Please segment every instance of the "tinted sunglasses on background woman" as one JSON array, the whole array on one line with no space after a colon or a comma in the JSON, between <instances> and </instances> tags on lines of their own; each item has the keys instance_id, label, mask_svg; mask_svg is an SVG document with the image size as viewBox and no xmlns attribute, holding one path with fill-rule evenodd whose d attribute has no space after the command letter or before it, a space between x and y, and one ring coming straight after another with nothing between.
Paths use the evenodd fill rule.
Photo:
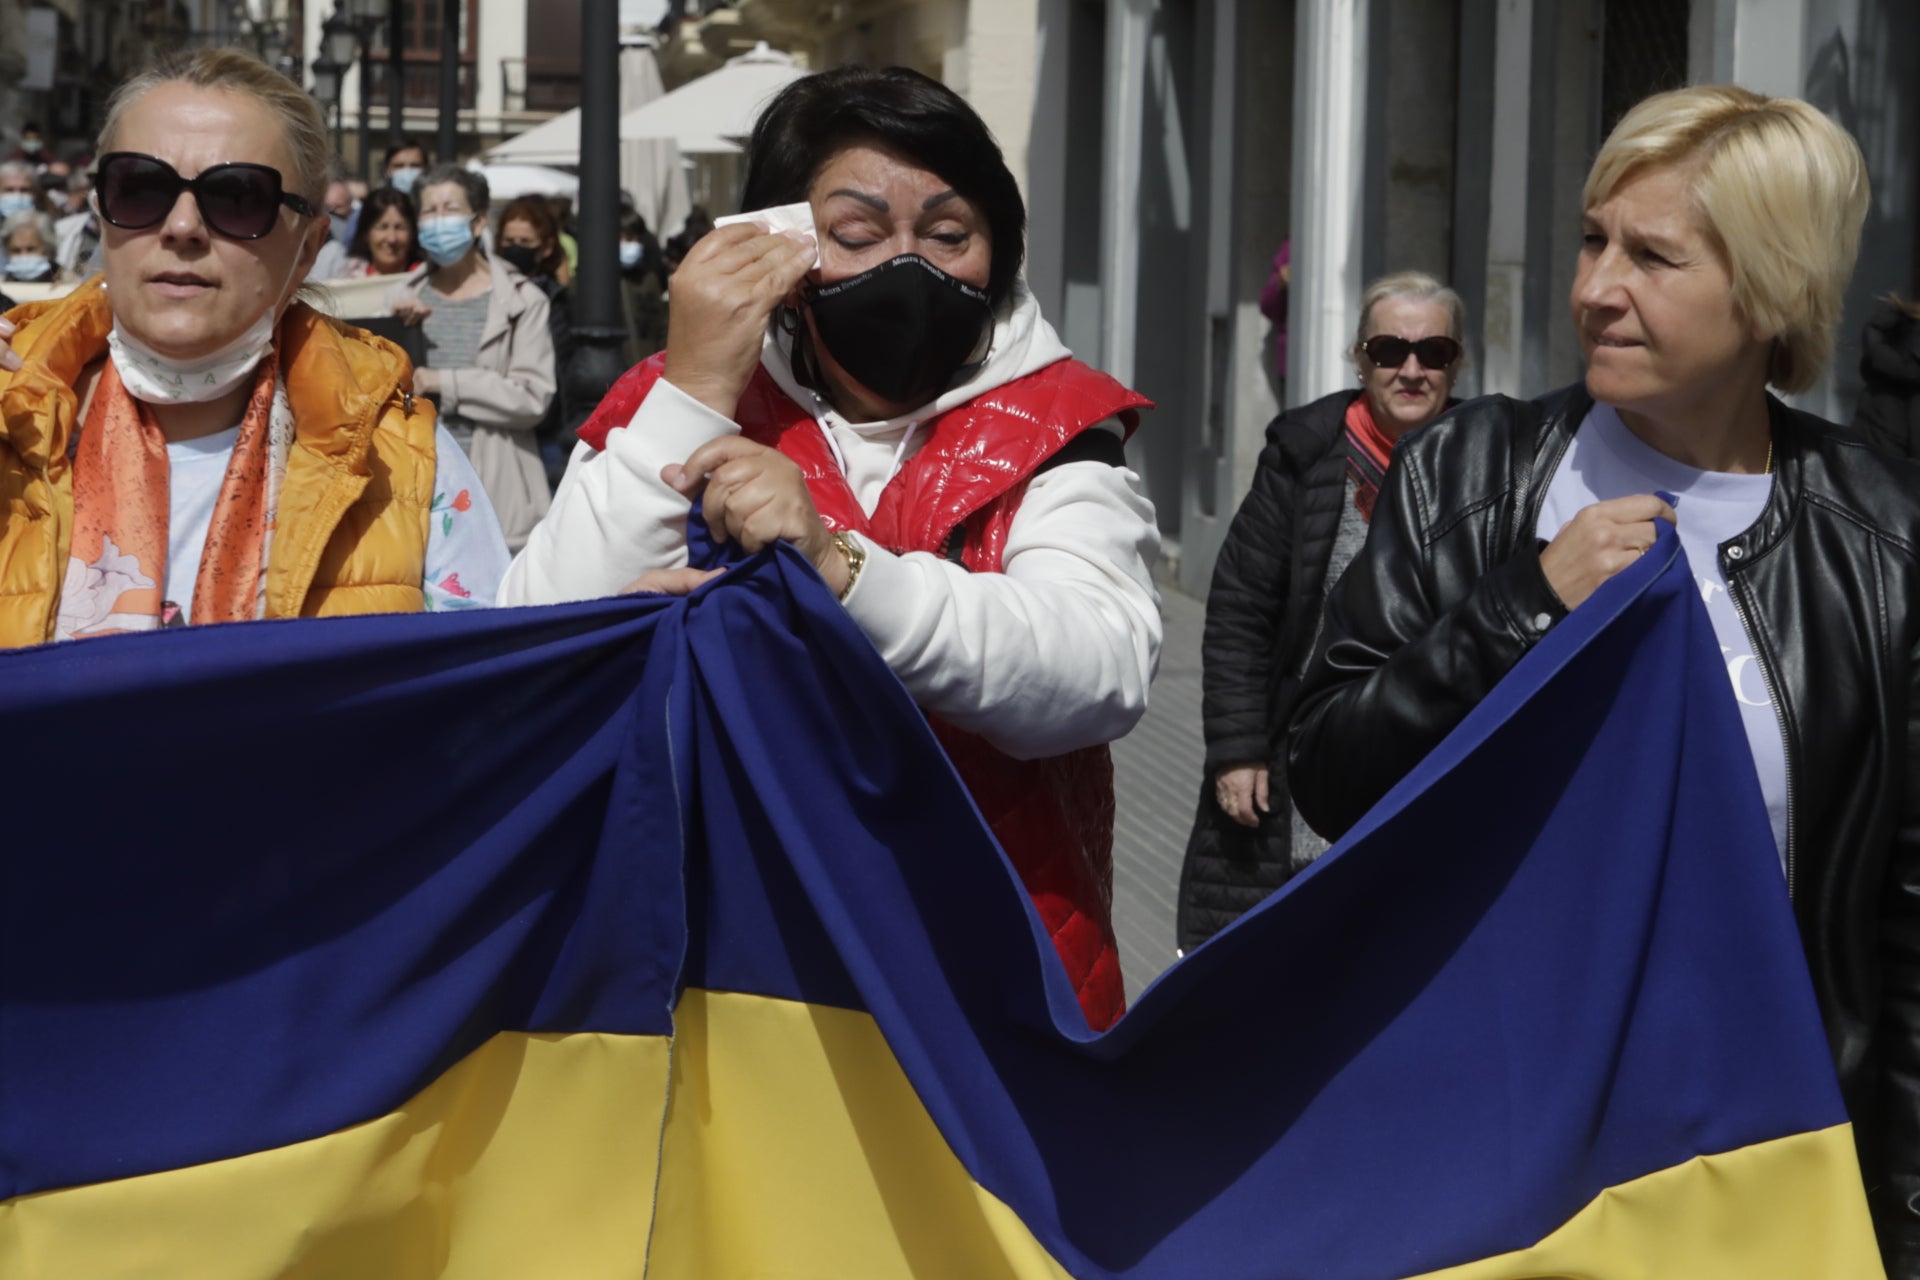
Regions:
<instances>
[{"instance_id":1,"label":"tinted sunglasses on background woman","mask_svg":"<svg viewBox=\"0 0 1920 1280\"><path fill-rule=\"evenodd\" d=\"M183 190L192 191L202 219L211 230L230 239L257 240L273 230L282 204L307 218L315 215L314 206L302 197L283 191L281 172L266 165L236 162L211 165L191 180L183 178L170 164L157 158L134 152L112 152L97 158L94 181L99 211L108 223L125 230L145 230L162 222L171 212Z\"/></svg>"},{"instance_id":2,"label":"tinted sunglasses on background woman","mask_svg":"<svg viewBox=\"0 0 1920 1280\"><path fill-rule=\"evenodd\" d=\"M1431 336L1415 341L1392 335L1377 335L1360 344L1369 361L1379 368L1400 368L1411 353L1423 369L1438 371L1451 367L1462 355L1462 347L1456 340L1446 336Z\"/></svg>"}]
</instances>

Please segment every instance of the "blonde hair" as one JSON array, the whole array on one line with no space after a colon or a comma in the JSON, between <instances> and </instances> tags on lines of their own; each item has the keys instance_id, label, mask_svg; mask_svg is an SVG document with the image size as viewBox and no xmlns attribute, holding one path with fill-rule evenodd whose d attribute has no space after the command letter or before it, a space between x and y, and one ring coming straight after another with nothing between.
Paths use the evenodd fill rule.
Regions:
<instances>
[{"instance_id":1,"label":"blonde hair","mask_svg":"<svg viewBox=\"0 0 1920 1280\"><path fill-rule=\"evenodd\" d=\"M1773 338L1767 380L1785 393L1804 391L1816 383L1831 356L1845 290L1851 277L1869 197L1865 160L1851 135L1811 105L1793 98L1771 98L1733 85L1676 89L1649 97L1630 110L1603 144L1587 179L1582 201L1588 210L1605 201L1624 180L1650 168L1676 166L1690 171L1692 194L1706 234L1730 271L1733 301L1741 317Z\"/></svg>"},{"instance_id":2,"label":"blonde hair","mask_svg":"<svg viewBox=\"0 0 1920 1280\"><path fill-rule=\"evenodd\" d=\"M111 99L96 146L96 155L113 150L113 141L125 115L142 96L161 85L174 82L246 96L265 106L281 122L295 171L284 176L287 186L318 207L323 201L333 155L324 118L315 100L291 80L253 56L228 48L172 52L118 86Z\"/></svg>"},{"instance_id":3,"label":"blonde hair","mask_svg":"<svg viewBox=\"0 0 1920 1280\"><path fill-rule=\"evenodd\" d=\"M1464 343L1465 307L1458 293L1431 275L1420 271L1403 271L1378 278L1367 287L1362 295L1355 341L1348 355L1358 366L1361 355L1361 346L1366 340L1373 311L1382 302L1392 299L1436 303L1445 307L1449 317L1449 337Z\"/></svg>"}]
</instances>

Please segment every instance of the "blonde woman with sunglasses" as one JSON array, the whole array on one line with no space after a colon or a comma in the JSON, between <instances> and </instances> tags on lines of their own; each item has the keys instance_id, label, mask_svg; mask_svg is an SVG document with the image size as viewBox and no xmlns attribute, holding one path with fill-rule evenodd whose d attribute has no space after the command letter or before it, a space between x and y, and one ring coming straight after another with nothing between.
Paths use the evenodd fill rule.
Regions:
<instances>
[{"instance_id":1,"label":"blonde woman with sunglasses","mask_svg":"<svg viewBox=\"0 0 1920 1280\"><path fill-rule=\"evenodd\" d=\"M503 537L471 468L412 390L412 368L392 344L325 318L294 297L329 230L319 210L329 155L324 122L310 96L256 59L224 49L176 56L120 86L98 143L94 200L102 225L103 273L59 301L16 308L0 327L0 508L10 513L0 532L0 647L211 622L398 611L489 603L508 562Z\"/></svg>"},{"instance_id":2,"label":"blonde woman with sunglasses","mask_svg":"<svg viewBox=\"0 0 1920 1280\"><path fill-rule=\"evenodd\" d=\"M1286 715L1318 630L1324 597L1363 543L1385 469L1398 441L1445 411L1463 361L1464 308L1457 294L1429 275L1407 271L1377 280L1364 292L1352 355L1361 384L1291 410L1273 421L1251 485L1220 550L1209 594L1203 645L1203 727L1207 750L1202 792L1182 871L1177 908L1177 945L1190 950L1248 910L1325 850L1328 844L1298 818L1289 801L1284 774Z\"/></svg>"}]
</instances>

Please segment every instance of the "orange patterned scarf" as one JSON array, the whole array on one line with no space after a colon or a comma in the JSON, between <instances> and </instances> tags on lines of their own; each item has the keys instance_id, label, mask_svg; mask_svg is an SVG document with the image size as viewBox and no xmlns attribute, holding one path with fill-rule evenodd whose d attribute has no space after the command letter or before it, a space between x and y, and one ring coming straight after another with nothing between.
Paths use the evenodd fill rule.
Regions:
<instances>
[{"instance_id":1,"label":"orange patterned scarf","mask_svg":"<svg viewBox=\"0 0 1920 1280\"><path fill-rule=\"evenodd\" d=\"M127 391L113 362L108 360L78 439L73 461L74 521L70 555L60 601L56 640L156 629L181 622L173 603L164 599L169 541L170 467L164 435L147 407ZM264 616L264 583L279 492L292 439L292 420L272 356L262 360L213 513L192 596L193 623L247 620Z\"/></svg>"}]
</instances>

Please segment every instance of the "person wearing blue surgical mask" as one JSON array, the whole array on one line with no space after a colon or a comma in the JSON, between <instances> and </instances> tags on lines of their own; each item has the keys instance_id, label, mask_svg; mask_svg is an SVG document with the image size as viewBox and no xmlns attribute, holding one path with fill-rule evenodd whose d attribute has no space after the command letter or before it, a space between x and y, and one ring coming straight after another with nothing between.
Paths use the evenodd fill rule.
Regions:
<instances>
[{"instance_id":1,"label":"person wearing blue surgical mask","mask_svg":"<svg viewBox=\"0 0 1920 1280\"><path fill-rule=\"evenodd\" d=\"M5 258L0 270L8 282L46 284L71 282L72 275L59 269L55 262L56 239L51 221L46 215L33 210L11 214L0 221L0 256Z\"/></svg>"},{"instance_id":2,"label":"person wearing blue surgical mask","mask_svg":"<svg viewBox=\"0 0 1920 1280\"><path fill-rule=\"evenodd\" d=\"M336 178L328 184L323 199L323 210L329 221L329 236L316 259L309 278L319 280L335 279L347 274L349 251L357 210L357 205L345 181Z\"/></svg>"},{"instance_id":3,"label":"person wearing blue surgical mask","mask_svg":"<svg viewBox=\"0 0 1920 1280\"><path fill-rule=\"evenodd\" d=\"M34 164L40 164L45 158L45 145L40 127L37 123L29 121L21 125L19 145L8 159Z\"/></svg>"},{"instance_id":4,"label":"person wearing blue surgical mask","mask_svg":"<svg viewBox=\"0 0 1920 1280\"><path fill-rule=\"evenodd\" d=\"M329 183L324 198L324 208L329 220L331 238L343 247L350 243L353 237L355 216L359 206L346 182L337 180Z\"/></svg>"},{"instance_id":5,"label":"person wearing blue surgical mask","mask_svg":"<svg viewBox=\"0 0 1920 1280\"><path fill-rule=\"evenodd\" d=\"M390 148L384 160L383 175L385 183L404 193L411 195L416 194L416 186L425 169L426 163L426 153L424 147L411 139L403 139L400 143Z\"/></svg>"},{"instance_id":6,"label":"person wearing blue surgical mask","mask_svg":"<svg viewBox=\"0 0 1920 1280\"><path fill-rule=\"evenodd\" d=\"M491 195L483 174L454 165L440 165L418 183L418 244L427 261L387 294L391 313L424 329L428 356L415 371L414 390L438 401L441 421L468 453L493 502L511 547L518 547L549 506L550 491L534 434L557 393L556 358L549 323L550 304L543 290L505 262L491 262L480 241Z\"/></svg>"},{"instance_id":7,"label":"person wearing blue surgical mask","mask_svg":"<svg viewBox=\"0 0 1920 1280\"><path fill-rule=\"evenodd\" d=\"M41 206L37 179L33 166L21 161L7 161L0 164L0 218L6 218L21 213L39 210Z\"/></svg>"}]
</instances>

